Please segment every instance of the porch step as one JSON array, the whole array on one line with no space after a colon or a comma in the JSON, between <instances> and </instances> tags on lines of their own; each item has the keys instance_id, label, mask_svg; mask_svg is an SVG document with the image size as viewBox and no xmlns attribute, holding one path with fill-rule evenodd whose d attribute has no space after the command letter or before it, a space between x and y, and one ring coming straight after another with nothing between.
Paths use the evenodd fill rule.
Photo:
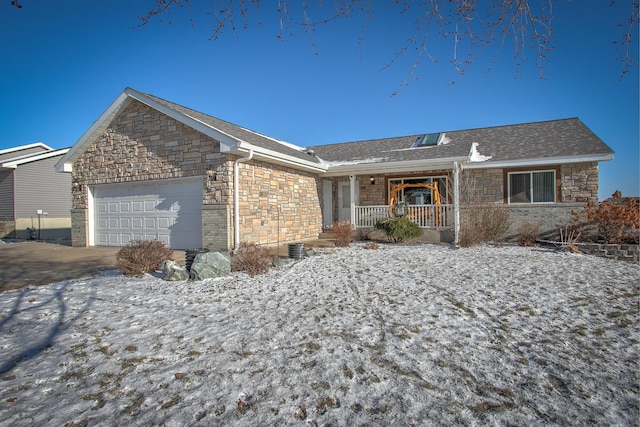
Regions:
<instances>
[{"instance_id":1,"label":"porch step","mask_svg":"<svg viewBox=\"0 0 640 427\"><path fill-rule=\"evenodd\" d=\"M321 232L318 237L320 239L326 239L335 240L336 238L336 234L332 232Z\"/></svg>"}]
</instances>

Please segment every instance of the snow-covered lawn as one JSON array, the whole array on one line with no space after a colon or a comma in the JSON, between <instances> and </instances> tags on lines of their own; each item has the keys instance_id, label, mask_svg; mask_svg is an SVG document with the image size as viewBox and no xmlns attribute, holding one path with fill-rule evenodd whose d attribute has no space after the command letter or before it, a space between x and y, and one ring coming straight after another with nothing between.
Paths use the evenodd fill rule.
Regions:
<instances>
[{"instance_id":1,"label":"snow-covered lawn","mask_svg":"<svg viewBox=\"0 0 640 427\"><path fill-rule=\"evenodd\" d=\"M0 294L0 420L6 425L334 425L612 425L637 425L639 414L639 265L534 248L484 246L457 250L438 245L386 246L371 251L357 245L298 261L253 278L237 273L226 279L172 283L150 276L138 279L116 275L53 284Z\"/></svg>"}]
</instances>

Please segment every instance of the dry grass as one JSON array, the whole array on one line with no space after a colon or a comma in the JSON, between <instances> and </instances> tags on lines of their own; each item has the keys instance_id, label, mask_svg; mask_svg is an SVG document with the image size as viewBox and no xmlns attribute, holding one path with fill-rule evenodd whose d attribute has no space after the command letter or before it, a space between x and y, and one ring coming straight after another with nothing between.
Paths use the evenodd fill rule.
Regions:
<instances>
[{"instance_id":1,"label":"dry grass","mask_svg":"<svg viewBox=\"0 0 640 427\"><path fill-rule=\"evenodd\" d=\"M539 235L540 225L537 223L528 223L520 226L519 231L518 238L518 242L520 246L530 246L534 245Z\"/></svg>"}]
</instances>

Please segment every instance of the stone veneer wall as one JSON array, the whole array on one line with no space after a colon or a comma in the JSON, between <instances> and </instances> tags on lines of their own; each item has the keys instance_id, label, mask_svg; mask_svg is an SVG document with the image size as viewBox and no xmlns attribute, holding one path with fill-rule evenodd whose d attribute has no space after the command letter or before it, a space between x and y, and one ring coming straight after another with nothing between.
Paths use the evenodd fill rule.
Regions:
<instances>
[{"instance_id":1,"label":"stone veneer wall","mask_svg":"<svg viewBox=\"0 0 640 427\"><path fill-rule=\"evenodd\" d=\"M561 192L562 202L568 203L577 202L584 204L590 200L598 201L598 177L599 175L597 162L591 162L589 163L569 164L561 166Z\"/></svg>"},{"instance_id":2,"label":"stone veneer wall","mask_svg":"<svg viewBox=\"0 0 640 427\"><path fill-rule=\"evenodd\" d=\"M560 184L559 203L585 203L589 200L598 200L598 166L597 162L569 164L559 166L560 175L558 179ZM515 171L519 169L501 169L474 169L464 170L461 176L461 203L467 201L473 203L493 203L505 200L505 173ZM537 170L534 168L528 168L522 170ZM546 166L537 169L548 169Z\"/></svg>"},{"instance_id":3,"label":"stone veneer wall","mask_svg":"<svg viewBox=\"0 0 640 427\"><path fill-rule=\"evenodd\" d=\"M322 229L322 211L321 206L322 180L315 174L259 161L251 161L239 164L240 241L262 244L276 244L279 238L280 243L317 238ZM278 224L278 208L279 210L279 227Z\"/></svg>"},{"instance_id":4,"label":"stone veneer wall","mask_svg":"<svg viewBox=\"0 0 640 427\"><path fill-rule=\"evenodd\" d=\"M75 247L88 245L87 226L87 214L88 186L102 184L129 182L202 176L204 189L203 205L228 205L233 202L229 184L232 180L232 162L226 154L220 152L220 144L213 139L190 128L138 101L132 101L130 105L114 120L106 131L96 139L74 163L72 177L72 243ZM207 222L206 228L215 230L226 228L227 224Z\"/></svg>"}]
</instances>

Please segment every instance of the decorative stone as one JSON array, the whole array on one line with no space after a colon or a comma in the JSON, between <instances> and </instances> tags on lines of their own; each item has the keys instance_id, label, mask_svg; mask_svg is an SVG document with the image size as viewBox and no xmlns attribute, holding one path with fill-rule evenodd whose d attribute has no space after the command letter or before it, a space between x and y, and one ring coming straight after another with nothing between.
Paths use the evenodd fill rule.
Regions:
<instances>
[{"instance_id":1,"label":"decorative stone","mask_svg":"<svg viewBox=\"0 0 640 427\"><path fill-rule=\"evenodd\" d=\"M170 281L183 281L189 279L189 272L184 268L179 266L175 261L171 261L167 260L163 264L162 268L163 280Z\"/></svg>"},{"instance_id":2,"label":"decorative stone","mask_svg":"<svg viewBox=\"0 0 640 427\"><path fill-rule=\"evenodd\" d=\"M209 252L196 255L190 270L190 278L194 280L200 280L223 277L230 275L231 269L231 265L229 255L218 252Z\"/></svg>"}]
</instances>

